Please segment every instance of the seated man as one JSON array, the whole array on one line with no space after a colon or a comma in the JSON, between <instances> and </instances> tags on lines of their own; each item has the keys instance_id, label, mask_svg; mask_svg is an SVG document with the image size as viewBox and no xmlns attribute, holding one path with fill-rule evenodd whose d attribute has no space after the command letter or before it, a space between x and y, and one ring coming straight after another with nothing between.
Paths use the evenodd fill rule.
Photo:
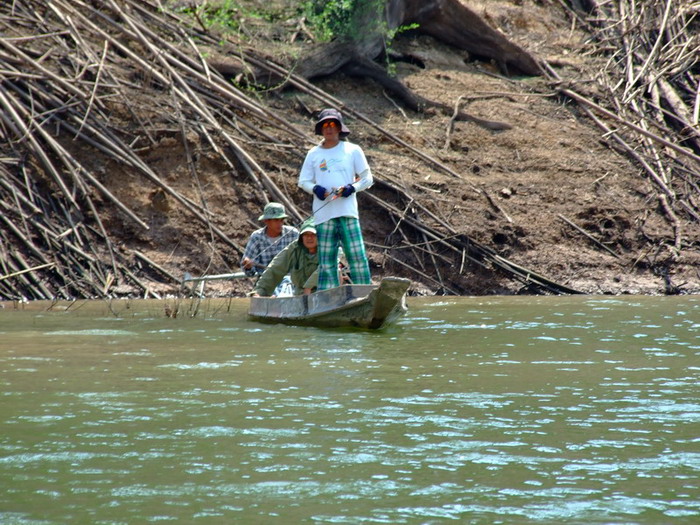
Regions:
<instances>
[{"instance_id":1,"label":"seated man","mask_svg":"<svg viewBox=\"0 0 700 525\"><path fill-rule=\"evenodd\" d=\"M241 263L241 267L249 277L261 275L272 259L288 245L296 240L298 231L294 227L283 224L287 216L283 205L275 202L270 202L265 206L262 215L258 218L265 223L264 227L253 232L250 237L245 249Z\"/></svg>"},{"instance_id":2,"label":"seated man","mask_svg":"<svg viewBox=\"0 0 700 525\"><path fill-rule=\"evenodd\" d=\"M311 293L317 287L318 273L318 258L317 254L318 242L313 219L309 219L301 226L298 240L294 241L273 258L257 282L250 296L271 296L286 274L290 275L295 295Z\"/></svg>"}]
</instances>

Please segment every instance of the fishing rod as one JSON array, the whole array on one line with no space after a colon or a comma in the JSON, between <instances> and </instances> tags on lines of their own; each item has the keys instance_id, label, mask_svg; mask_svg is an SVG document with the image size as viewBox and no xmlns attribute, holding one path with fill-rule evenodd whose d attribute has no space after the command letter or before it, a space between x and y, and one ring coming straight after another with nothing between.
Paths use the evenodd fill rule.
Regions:
<instances>
[{"instance_id":1,"label":"fishing rod","mask_svg":"<svg viewBox=\"0 0 700 525\"><path fill-rule=\"evenodd\" d=\"M256 275L248 275L245 270L233 273L213 275L208 275L197 277L192 276L189 272L185 272L180 285L184 287L189 284L195 284L199 283L202 287L204 283L209 281L226 280L235 280L249 277L253 277ZM294 230L289 230L273 243L255 256L256 258L276 246L287 236L291 233L295 233ZM260 268L265 268L266 266L254 260L251 260L252 266Z\"/></svg>"}]
</instances>

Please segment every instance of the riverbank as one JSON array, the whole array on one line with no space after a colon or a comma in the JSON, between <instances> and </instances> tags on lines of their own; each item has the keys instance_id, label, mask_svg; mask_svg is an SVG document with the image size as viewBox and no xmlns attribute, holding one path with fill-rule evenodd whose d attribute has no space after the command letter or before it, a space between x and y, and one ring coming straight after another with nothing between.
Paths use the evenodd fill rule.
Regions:
<instances>
[{"instance_id":1,"label":"riverbank","mask_svg":"<svg viewBox=\"0 0 700 525\"><path fill-rule=\"evenodd\" d=\"M371 80L353 78L340 74L312 80L317 93L290 88L258 92L244 85L221 80L202 64L230 57L246 46L271 55L294 72L294 58L314 44L299 32L293 16L275 23L239 10L240 34L229 35L227 46L217 46L222 36L213 29L197 34L197 51L175 31L163 30L172 20L152 13L137 20L160 34L149 45L163 47L163 55L180 58L166 43L187 56L186 66L139 61L152 51L121 24L106 28L126 44L117 51L69 3L58 7L78 21L71 71L85 71L84 77L71 76L50 50L64 30L63 21L46 12L47 38L37 39L15 59L38 77L35 94L49 92L44 102L61 149L48 147L48 158L65 160L63 180L50 172L36 150L22 150L28 144L52 144L45 135L3 147L1 196L9 223L2 226L2 276L41 266L38 270L0 282L0 297L162 297L183 295L180 282L185 276L235 272L248 235L262 224L256 220L267 200L285 200L293 225L310 214L310 197L295 186L304 154L317 140L311 131L318 111L336 101L342 105L353 141L363 146L377 183L358 199L373 279L395 275L412 279L414 295L502 295L552 293L529 278L536 275L584 294L700 294L700 238L697 173L691 161L569 95L576 93L613 111L620 100L616 86L627 77L611 66L611 57L591 24L582 24L570 10L536 1L470 3L487 21L541 59L553 73L537 77L508 76L495 65L416 32L401 34L391 44L389 64L396 77L418 94L483 119L509 125L498 133L440 111L412 113ZM253 284L249 279L206 284L207 295L243 297ZM650 115L654 133L680 143L683 139L671 125ZM616 111L628 119L628 107L649 102L641 91ZM168 84L168 78L181 78L193 90L185 94ZM290 14L290 2L276 1L266 7ZM73 91L84 107L59 99ZM12 36L22 38L24 24L12 23ZM54 71L63 81L44 81L44 70ZM104 54L102 78L92 60ZM43 116L28 128L42 130ZM40 69L32 56L45 56Z\"/></svg>"}]
</instances>

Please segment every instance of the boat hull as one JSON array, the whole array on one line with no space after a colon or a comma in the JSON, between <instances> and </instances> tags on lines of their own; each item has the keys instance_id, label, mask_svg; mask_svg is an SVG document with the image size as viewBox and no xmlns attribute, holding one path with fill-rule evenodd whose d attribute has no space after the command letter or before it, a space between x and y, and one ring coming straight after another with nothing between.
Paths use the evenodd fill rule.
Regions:
<instances>
[{"instance_id":1,"label":"boat hull","mask_svg":"<svg viewBox=\"0 0 700 525\"><path fill-rule=\"evenodd\" d=\"M357 327L371 329L379 329L393 322L407 311L405 296L410 285L410 280L394 277L389 277L382 280L379 285L345 285L311 294L291 297L251 297L248 315L250 320L264 322L323 327Z\"/></svg>"}]
</instances>

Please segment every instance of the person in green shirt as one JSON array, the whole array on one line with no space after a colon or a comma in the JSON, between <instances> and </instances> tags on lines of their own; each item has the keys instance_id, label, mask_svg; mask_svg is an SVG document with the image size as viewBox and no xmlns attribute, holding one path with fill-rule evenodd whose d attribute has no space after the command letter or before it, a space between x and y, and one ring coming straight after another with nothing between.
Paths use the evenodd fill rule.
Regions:
<instances>
[{"instance_id":1,"label":"person in green shirt","mask_svg":"<svg viewBox=\"0 0 700 525\"><path fill-rule=\"evenodd\" d=\"M295 295L308 294L316 290L318 279L318 257L317 253L318 243L315 226L312 217L301 225L299 238L291 243L275 256L264 271L255 285L254 289L250 296L271 296L277 286L281 282L285 275L289 274L293 285Z\"/></svg>"}]
</instances>

